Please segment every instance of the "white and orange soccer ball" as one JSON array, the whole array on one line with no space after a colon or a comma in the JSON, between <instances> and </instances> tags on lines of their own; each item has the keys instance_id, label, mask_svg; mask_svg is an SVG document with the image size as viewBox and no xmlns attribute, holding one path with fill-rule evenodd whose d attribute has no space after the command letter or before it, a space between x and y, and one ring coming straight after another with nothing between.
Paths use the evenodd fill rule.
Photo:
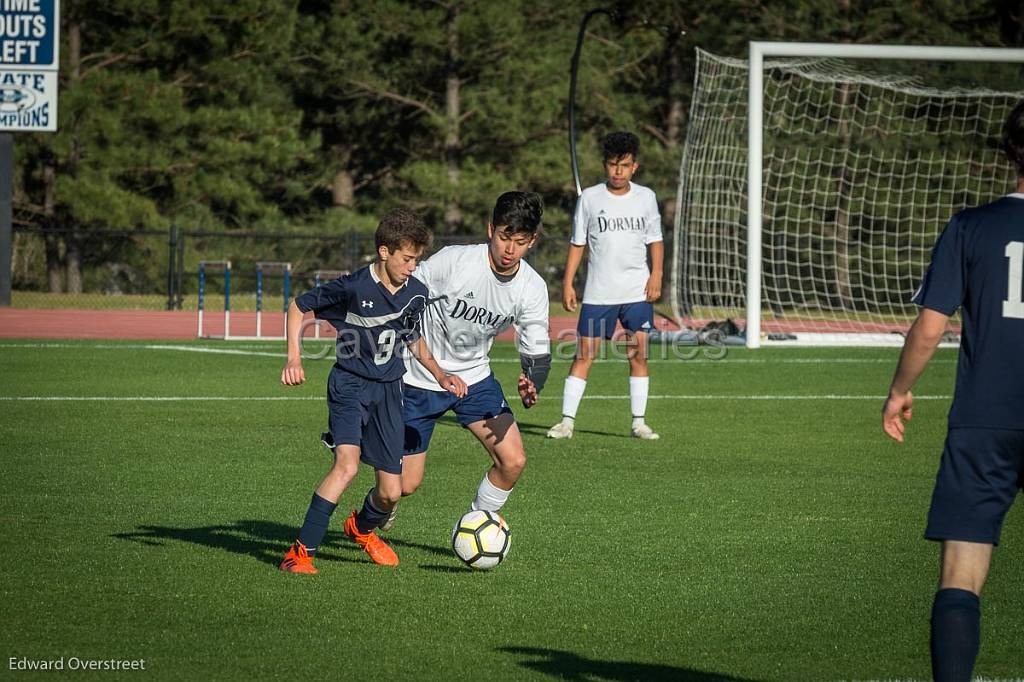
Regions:
<instances>
[{"instance_id":1,"label":"white and orange soccer ball","mask_svg":"<svg viewBox=\"0 0 1024 682\"><path fill-rule=\"evenodd\" d=\"M507 523L497 512L474 510L463 515L455 525L452 535L452 546L456 555L471 568L483 570L493 568L506 558L510 547L510 531Z\"/></svg>"}]
</instances>

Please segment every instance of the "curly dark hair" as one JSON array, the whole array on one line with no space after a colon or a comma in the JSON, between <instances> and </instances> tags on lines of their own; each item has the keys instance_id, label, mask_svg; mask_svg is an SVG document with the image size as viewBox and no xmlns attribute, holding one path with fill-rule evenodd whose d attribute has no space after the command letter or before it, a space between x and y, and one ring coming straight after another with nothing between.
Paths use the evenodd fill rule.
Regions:
<instances>
[{"instance_id":1,"label":"curly dark hair","mask_svg":"<svg viewBox=\"0 0 1024 682\"><path fill-rule=\"evenodd\" d=\"M1004 125L1001 146L1007 157L1015 166L1019 177L1024 178L1024 100L1013 109Z\"/></svg>"},{"instance_id":2,"label":"curly dark hair","mask_svg":"<svg viewBox=\"0 0 1024 682\"><path fill-rule=\"evenodd\" d=\"M509 191L498 197L493 210L491 223L496 228L501 228L513 233L528 233L535 234L539 230L544 209L542 197L535 193L516 191Z\"/></svg>"},{"instance_id":3,"label":"curly dark hair","mask_svg":"<svg viewBox=\"0 0 1024 682\"><path fill-rule=\"evenodd\" d=\"M386 246L391 253L405 246L428 248L432 241L432 233L419 216L409 210L401 208L396 208L389 211L384 215L379 223L375 233L375 247Z\"/></svg>"},{"instance_id":4,"label":"curly dark hair","mask_svg":"<svg viewBox=\"0 0 1024 682\"><path fill-rule=\"evenodd\" d=\"M603 138L602 142L603 158L605 162L612 160L617 160L631 154L635 162L638 158L639 148L639 140L637 136L629 132L615 132L609 134Z\"/></svg>"}]
</instances>

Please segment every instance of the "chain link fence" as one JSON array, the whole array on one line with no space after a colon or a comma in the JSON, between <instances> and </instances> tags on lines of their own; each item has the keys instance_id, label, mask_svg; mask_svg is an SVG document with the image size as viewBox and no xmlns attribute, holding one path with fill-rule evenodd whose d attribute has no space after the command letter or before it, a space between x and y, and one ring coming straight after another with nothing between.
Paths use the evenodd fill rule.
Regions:
<instances>
[{"instance_id":1,"label":"chain link fence","mask_svg":"<svg viewBox=\"0 0 1024 682\"><path fill-rule=\"evenodd\" d=\"M315 286L317 272L353 271L374 260L376 251L372 234L352 232L337 236L302 233L218 232L170 228L165 230L55 229L15 226L12 257L12 307L24 308L134 309L143 310L196 310L199 261L232 261L231 308L238 311L256 310L256 264L260 262L291 262L291 292L293 296ZM564 239L543 235L526 259L547 281L552 299L560 296L566 248ZM262 309L270 311L284 307L281 275L264 273ZM223 278L207 273L205 308L215 311L223 306ZM435 235L432 252L449 245L480 243L482 235Z\"/></svg>"}]
</instances>

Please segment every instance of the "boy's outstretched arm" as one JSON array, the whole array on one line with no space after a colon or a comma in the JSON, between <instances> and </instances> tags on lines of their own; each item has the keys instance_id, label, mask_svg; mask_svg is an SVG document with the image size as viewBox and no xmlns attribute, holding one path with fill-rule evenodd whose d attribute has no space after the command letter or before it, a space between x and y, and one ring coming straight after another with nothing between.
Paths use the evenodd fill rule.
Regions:
<instances>
[{"instance_id":1,"label":"boy's outstretched arm","mask_svg":"<svg viewBox=\"0 0 1024 682\"><path fill-rule=\"evenodd\" d=\"M882 411L882 424L884 432L890 437L899 442L903 442L905 427L904 421L912 419L912 398L911 389L926 368L940 341L948 320L948 316L928 308L922 308L909 331Z\"/></svg>"},{"instance_id":2,"label":"boy's outstretched arm","mask_svg":"<svg viewBox=\"0 0 1024 682\"><path fill-rule=\"evenodd\" d=\"M524 406L528 409L538 402L540 392L543 388L549 375L551 364L551 354L532 356L520 353L520 359L522 371L518 380L517 388Z\"/></svg>"},{"instance_id":3,"label":"boy's outstretched arm","mask_svg":"<svg viewBox=\"0 0 1024 682\"><path fill-rule=\"evenodd\" d=\"M281 375L281 382L286 385L301 385L305 379L304 370L302 366L300 336L303 324L303 313L293 299L289 305L286 324L287 346L287 360Z\"/></svg>"},{"instance_id":4,"label":"boy's outstretched arm","mask_svg":"<svg viewBox=\"0 0 1024 682\"><path fill-rule=\"evenodd\" d=\"M468 388L464 381L458 376L446 373L438 364L430 352L423 337L421 336L407 345L413 355L435 378L441 387L461 398L467 394Z\"/></svg>"}]
</instances>

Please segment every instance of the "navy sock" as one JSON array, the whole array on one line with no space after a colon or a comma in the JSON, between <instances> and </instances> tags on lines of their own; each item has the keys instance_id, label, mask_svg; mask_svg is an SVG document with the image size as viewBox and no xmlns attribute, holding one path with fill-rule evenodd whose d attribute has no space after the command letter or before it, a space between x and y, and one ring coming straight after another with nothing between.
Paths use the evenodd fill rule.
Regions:
<instances>
[{"instance_id":1,"label":"navy sock","mask_svg":"<svg viewBox=\"0 0 1024 682\"><path fill-rule=\"evenodd\" d=\"M326 533L331 515L338 504L329 502L314 492L303 525L300 529L298 539L307 549L310 555L314 555Z\"/></svg>"},{"instance_id":2,"label":"navy sock","mask_svg":"<svg viewBox=\"0 0 1024 682\"><path fill-rule=\"evenodd\" d=\"M374 489L371 489L366 496L362 507L356 516L356 526L360 533L368 533L381 525L387 518L390 512L380 510L373 504L372 497Z\"/></svg>"},{"instance_id":3,"label":"navy sock","mask_svg":"<svg viewBox=\"0 0 1024 682\"><path fill-rule=\"evenodd\" d=\"M935 594L931 618L931 656L934 682L970 682L974 663L980 647L980 602L978 596L967 590L949 588L940 590Z\"/></svg>"}]
</instances>

